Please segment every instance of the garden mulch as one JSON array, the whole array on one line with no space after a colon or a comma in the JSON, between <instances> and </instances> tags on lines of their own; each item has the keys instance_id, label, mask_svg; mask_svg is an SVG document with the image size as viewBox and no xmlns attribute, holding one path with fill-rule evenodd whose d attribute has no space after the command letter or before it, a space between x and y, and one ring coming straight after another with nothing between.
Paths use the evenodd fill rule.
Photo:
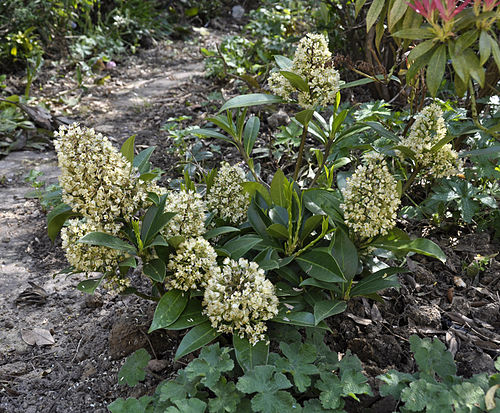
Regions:
<instances>
[{"instance_id":1,"label":"garden mulch","mask_svg":"<svg viewBox=\"0 0 500 413\"><path fill-rule=\"evenodd\" d=\"M55 152L50 148L41 152L28 151L12 152L0 162L0 412L89 412L104 413L109 403L118 397L136 397L152 392L161 380L171 377L187 361L173 362L173 355L180 340L178 332L146 334L155 307L135 297L115 296L103 290L90 297L73 288L83 277L55 275L67 265L59 240L52 244L46 233L45 214L36 200L24 198L30 188L23 178L31 169L43 171L46 182L54 182L58 175ZM421 256L413 256L408 259L409 272L400 276L401 288L383 291L383 303L359 299L350 301L347 312L328 321L333 332L326 337L333 350L343 354L350 350L362 360L365 372L373 383L375 376L393 368L403 371L414 371L408 340L411 334L440 338L452 352L462 375L494 371L494 359L500 354L500 261L495 257L482 269L467 268L477 255L488 256L500 250L488 233L474 233L468 228L457 228L444 232L438 228L421 226L411 227L413 235L429 237L440 245L448 257L446 264ZM179 160L171 149L173 144L161 127L170 117L191 116L190 124L202 124L207 114L216 111L207 103L212 92L233 93L231 84L221 85L205 78L199 46L215 40L220 34L203 31L191 42L165 42L118 62L116 69L102 74L111 78L102 85L93 85L84 92L77 88L70 75L58 81L58 68L43 72L41 95L51 97L54 110L108 135L117 146L134 133L138 147L157 146L152 162L166 171L167 178L175 176ZM146 348L154 358L145 382L132 389L117 385L117 374L126 356L141 347ZM394 402L374 397L365 397L360 404L349 404L349 411L388 412L394 407ZM222 147L221 157L234 155ZM134 282L141 283L138 274Z\"/></svg>"}]
</instances>

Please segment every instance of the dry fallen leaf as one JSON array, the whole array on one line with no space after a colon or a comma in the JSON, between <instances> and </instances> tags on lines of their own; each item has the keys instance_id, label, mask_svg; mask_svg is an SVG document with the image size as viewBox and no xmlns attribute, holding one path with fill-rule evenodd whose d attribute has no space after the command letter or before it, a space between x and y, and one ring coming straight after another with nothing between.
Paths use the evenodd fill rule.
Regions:
<instances>
[{"instance_id":1,"label":"dry fallen leaf","mask_svg":"<svg viewBox=\"0 0 500 413\"><path fill-rule=\"evenodd\" d=\"M467 286L466 284L461 277L457 276L455 276L453 277L455 286L461 288L465 288Z\"/></svg>"},{"instance_id":2,"label":"dry fallen leaf","mask_svg":"<svg viewBox=\"0 0 500 413\"><path fill-rule=\"evenodd\" d=\"M55 340L49 330L39 328L35 328L32 330L21 330L21 336L23 340L29 345L39 345L37 346L51 345L55 344Z\"/></svg>"},{"instance_id":3,"label":"dry fallen leaf","mask_svg":"<svg viewBox=\"0 0 500 413\"><path fill-rule=\"evenodd\" d=\"M372 320L364 318L362 318L350 313L346 313L345 315L353 320L355 323L366 326L372 324Z\"/></svg>"}]
</instances>

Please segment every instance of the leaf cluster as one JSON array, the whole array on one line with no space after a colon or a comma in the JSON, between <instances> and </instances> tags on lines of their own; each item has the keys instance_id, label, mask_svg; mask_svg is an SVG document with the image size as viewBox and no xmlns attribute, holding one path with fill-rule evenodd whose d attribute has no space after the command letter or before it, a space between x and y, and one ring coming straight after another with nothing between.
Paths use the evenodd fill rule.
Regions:
<instances>
[{"instance_id":1,"label":"leaf cluster","mask_svg":"<svg viewBox=\"0 0 500 413\"><path fill-rule=\"evenodd\" d=\"M357 357L348 354L339 361L337 353L332 352L323 344L316 346L313 340L309 340L305 343L298 342L290 344L280 343L281 354L271 352L267 363L255 365L239 374L231 357L231 349L214 344L203 348L199 356L180 371L175 379L159 384L153 397L146 396L140 399L118 399L109 406L110 411L114 413L126 412L132 406L139 412L247 412L278 413L290 409L301 412L343 412L344 398L349 397L358 400L358 395L372 393L366 378L361 372L361 364ZM144 378L144 362L141 350L129 357L119 374L120 380L129 383L137 383L138 376ZM130 370L133 365L140 373Z\"/></svg>"},{"instance_id":2,"label":"leaf cluster","mask_svg":"<svg viewBox=\"0 0 500 413\"><path fill-rule=\"evenodd\" d=\"M500 377L499 373L489 376L485 373L475 375L469 379L456 376L456 367L451 353L447 351L445 345L439 340L422 339L415 335L410 337L411 348L419 371L413 374L399 372L395 370L391 370L385 374L377 377L383 382L380 388L381 396L391 396L405 404L400 408L400 412L424 412L447 411L463 412L500 411L500 397L496 396L496 391L500 386ZM496 362L496 367L500 372L500 357Z\"/></svg>"}]
</instances>

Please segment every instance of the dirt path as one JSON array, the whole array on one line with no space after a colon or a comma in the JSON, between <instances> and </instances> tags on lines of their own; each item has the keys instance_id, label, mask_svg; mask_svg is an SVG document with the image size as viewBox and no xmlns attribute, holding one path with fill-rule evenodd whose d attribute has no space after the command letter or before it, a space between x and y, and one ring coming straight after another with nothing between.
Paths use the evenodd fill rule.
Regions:
<instances>
[{"instance_id":1,"label":"dirt path","mask_svg":"<svg viewBox=\"0 0 500 413\"><path fill-rule=\"evenodd\" d=\"M108 404L119 396L137 395L151 387L153 378L132 391L117 387L117 373L124 357L138 348L149 347L161 360L158 372L165 374L173 370L171 352L176 348L176 336L146 335L151 309L149 305L134 298L109 295L105 293L87 296L73 288L82 277L52 276L67 265L58 241L53 245L46 235L45 218L37 200L28 200L23 196L32 188L22 179L32 169L45 173L39 179L54 183L58 174L55 152L13 152L0 162L0 412L40 413L45 412L106 412ZM210 91L203 75L203 64L195 46L178 43L146 51L119 64L108 83L87 93L73 109L81 124L94 127L118 143L136 132L138 145L158 144L158 138L165 135L159 128L169 116L178 116L186 112L195 118L201 106L186 101L199 102ZM53 338L55 343L41 346L28 344L24 341L34 332ZM166 154L156 155L168 164Z\"/></svg>"}]
</instances>

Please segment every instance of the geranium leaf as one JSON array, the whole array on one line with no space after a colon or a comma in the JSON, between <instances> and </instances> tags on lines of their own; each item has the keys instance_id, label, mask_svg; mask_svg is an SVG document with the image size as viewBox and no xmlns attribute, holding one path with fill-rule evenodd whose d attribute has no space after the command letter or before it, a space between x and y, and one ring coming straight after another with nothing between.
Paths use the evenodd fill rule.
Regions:
<instances>
[{"instance_id":1,"label":"geranium leaf","mask_svg":"<svg viewBox=\"0 0 500 413\"><path fill-rule=\"evenodd\" d=\"M151 357L147 351L143 348L136 351L131 355L127 359L124 364L121 368L118 374L118 383L121 384L127 383L131 388L141 381L145 379L146 374L145 369Z\"/></svg>"}]
</instances>

